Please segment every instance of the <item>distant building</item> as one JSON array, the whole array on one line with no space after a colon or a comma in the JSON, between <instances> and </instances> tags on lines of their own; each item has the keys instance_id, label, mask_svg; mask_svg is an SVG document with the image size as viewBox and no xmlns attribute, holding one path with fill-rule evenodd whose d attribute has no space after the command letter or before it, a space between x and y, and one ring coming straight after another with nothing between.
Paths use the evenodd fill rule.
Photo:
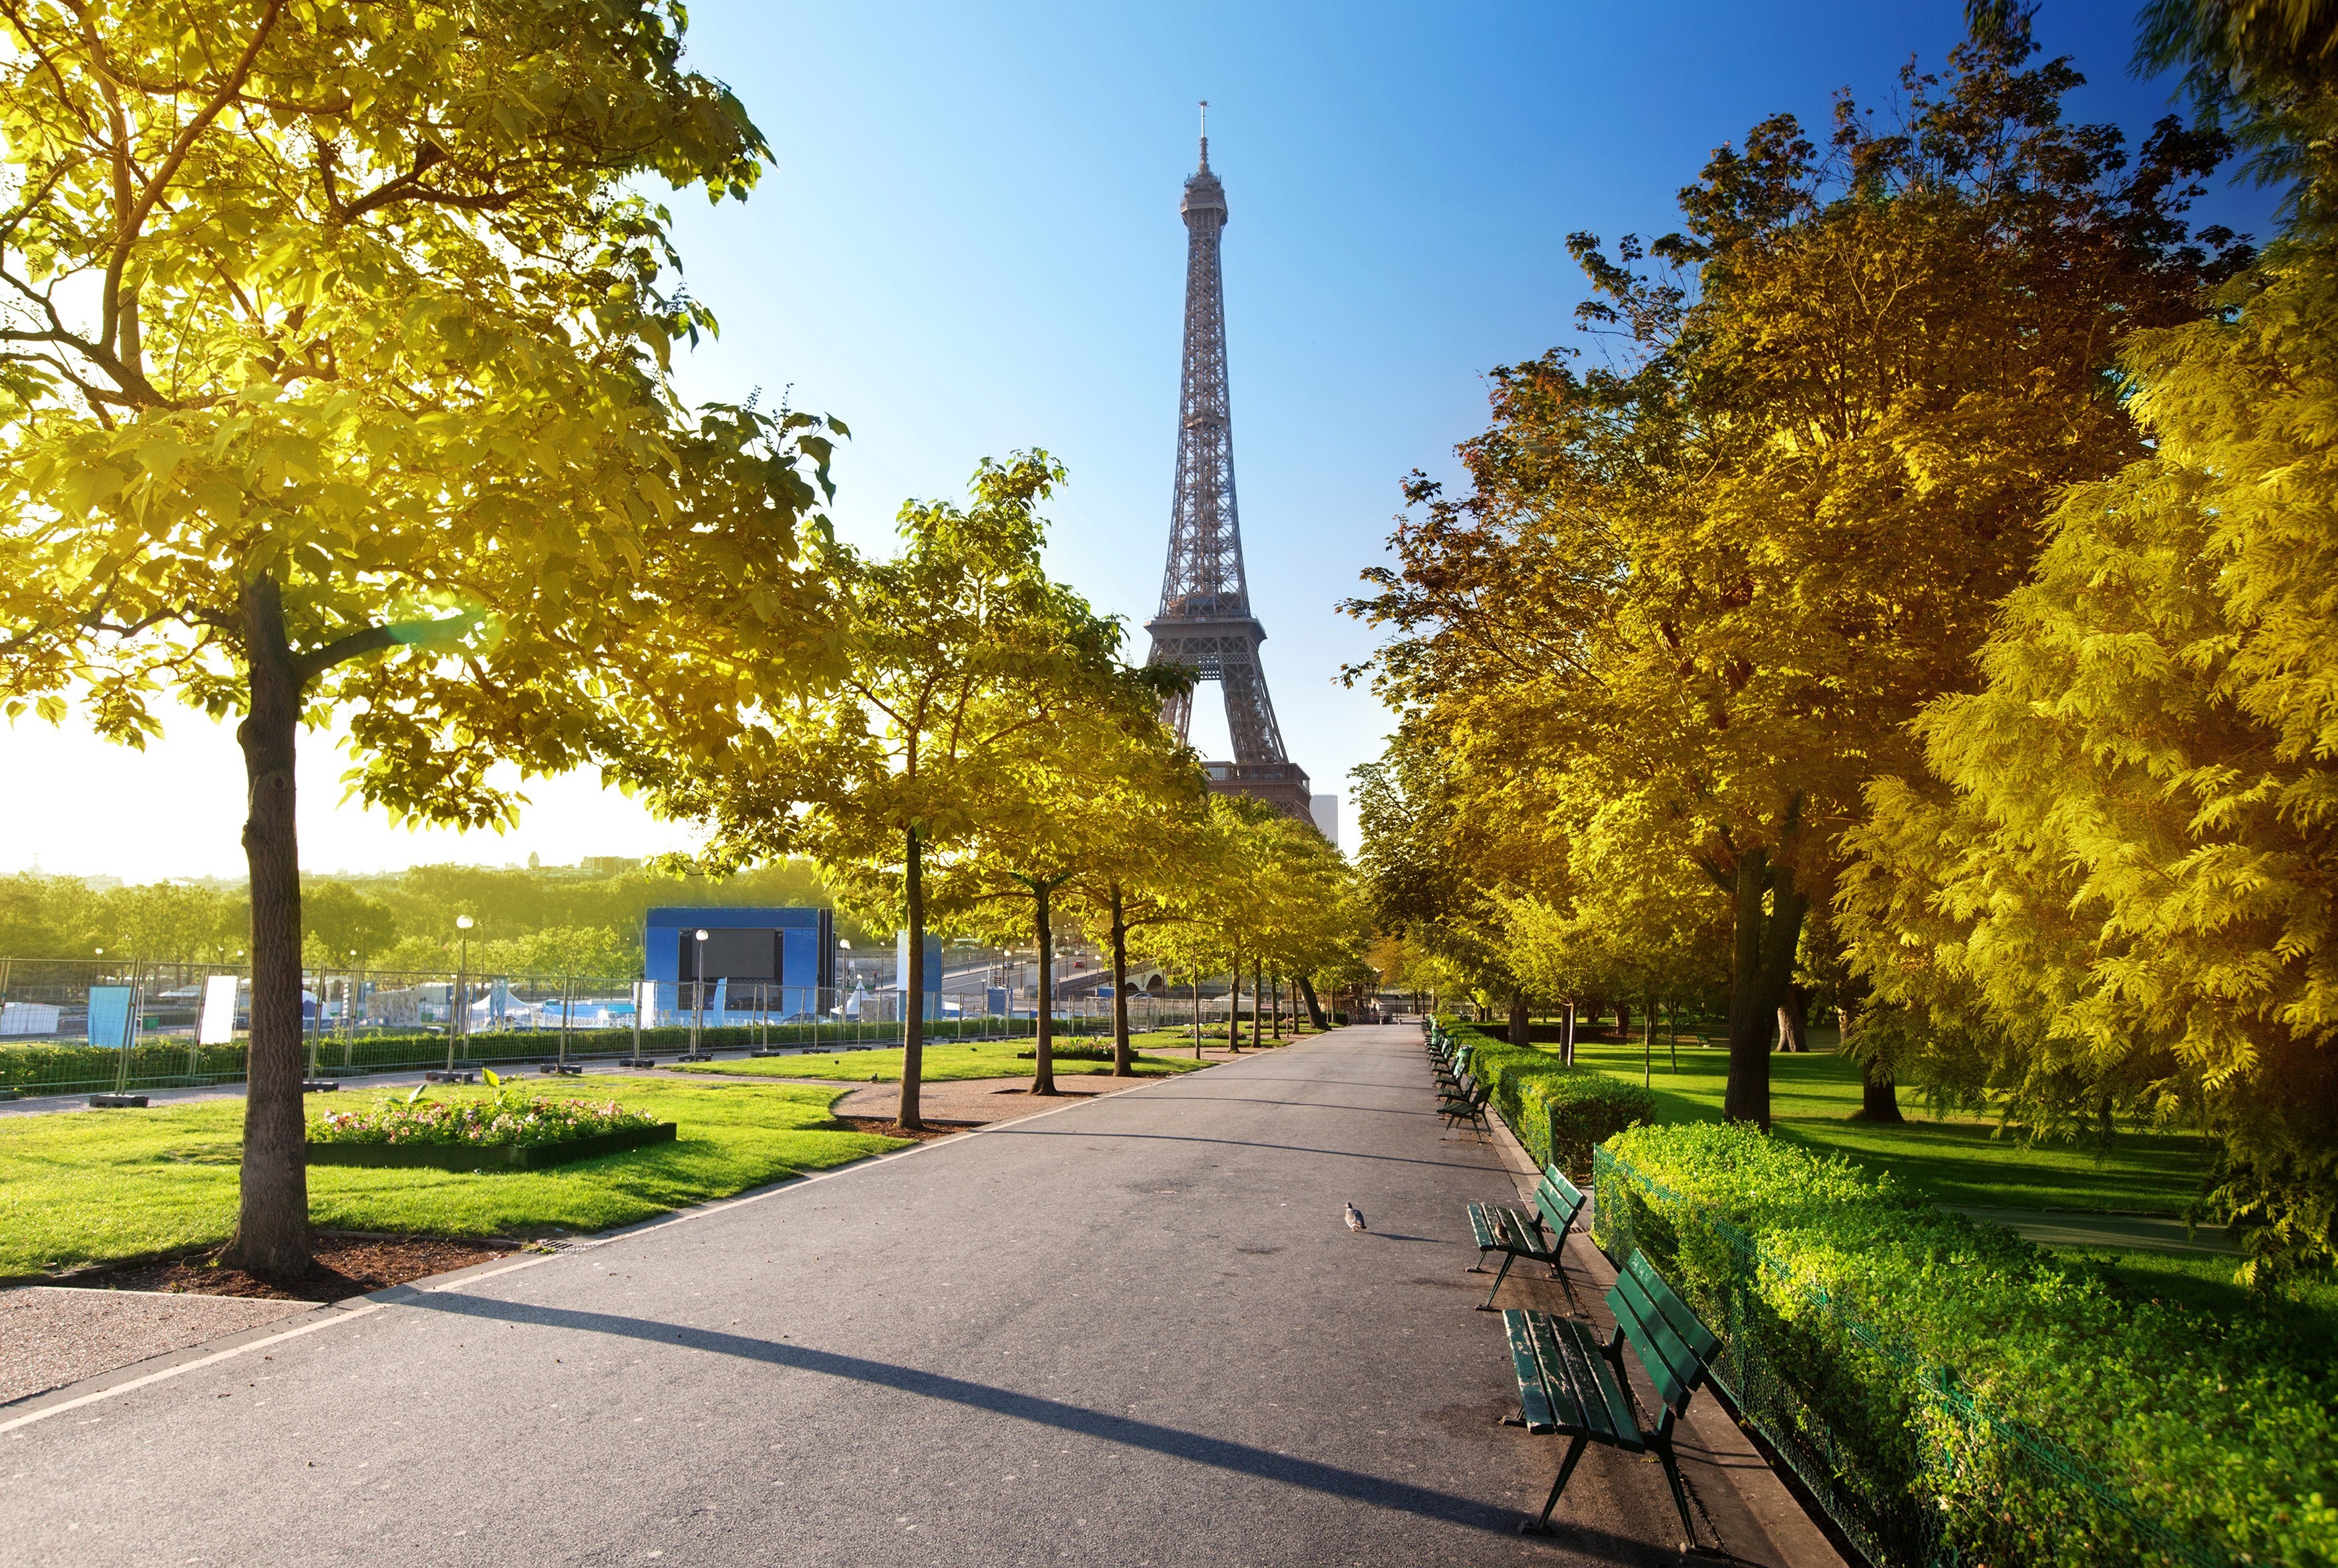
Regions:
<instances>
[{"instance_id":1,"label":"distant building","mask_svg":"<svg viewBox=\"0 0 2338 1568\"><path fill-rule=\"evenodd\" d=\"M588 874L599 876L616 876L639 868L641 862L637 858L620 856L593 856L582 858L578 868Z\"/></svg>"},{"instance_id":2,"label":"distant building","mask_svg":"<svg viewBox=\"0 0 2338 1568\"><path fill-rule=\"evenodd\" d=\"M831 912L826 909L761 906L668 907L648 909L643 924L643 977L658 985L658 1007L689 1007L698 988L703 987L702 1005L712 1008L759 1006L778 1016L814 1014L821 1005L820 993L834 990L836 942ZM696 938L700 929L708 932L703 943Z\"/></svg>"},{"instance_id":3,"label":"distant building","mask_svg":"<svg viewBox=\"0 0 2338 1568\"><path fill-rule=\"evenodd\" d=\"M1317 829L1335 849L1339 847L1339 797L1336 793L1312 794L1310 799L1311 818Z\"/></svg>"}]
</instances>

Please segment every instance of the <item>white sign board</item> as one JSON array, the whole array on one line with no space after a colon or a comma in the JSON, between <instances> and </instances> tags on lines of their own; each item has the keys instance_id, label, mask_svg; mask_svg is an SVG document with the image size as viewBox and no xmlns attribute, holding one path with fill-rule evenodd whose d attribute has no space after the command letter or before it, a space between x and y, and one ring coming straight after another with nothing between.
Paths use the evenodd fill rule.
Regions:
<instances>
[{"instance_id":1,"label":"white sign board","mask_svg":"<svg viewBox=\"0 0 2338 1568\"><path fill-rule=\"evenodd\" d=\"M230 1044L233 1036L237 997L240 981L235 975L213 975L205 980L197 1028L198 1044L207 1045Z\"/></svg>"}]
</instances>

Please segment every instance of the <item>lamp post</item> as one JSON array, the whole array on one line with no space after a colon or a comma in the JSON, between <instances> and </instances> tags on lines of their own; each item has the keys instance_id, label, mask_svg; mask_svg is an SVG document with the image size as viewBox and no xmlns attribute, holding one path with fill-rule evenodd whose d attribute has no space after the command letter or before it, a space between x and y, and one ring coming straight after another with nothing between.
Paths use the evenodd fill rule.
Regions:
<instances>
[{"instance_id":1,"label":"lamp post","mask_svg":"<svg viewBox=\"0 0 2338 1568\"><path fill-rule=\"evenodd\" d=\"M693 1006L690 1052L679 1059L683 1061L701 1062L712 1059L701 1047L704 998L703 982L704 969L703 956L710 932L702 927L694 931L693 952Z\"/></svg>"},{"instance_id":2,"label":"lamp post","mask_svg":"<svg viewBox=\"0 0 2338 1568\"><path fill-rule=\"evenodd\" d=\"M454 1070L457 1029L460 1024L467 1034L467 936L474 924L472 917L467 915L457 916L456 923L458 932L458 966L449 1021L447 1071L450 1075Z\"/></svg>"}]
</instances>

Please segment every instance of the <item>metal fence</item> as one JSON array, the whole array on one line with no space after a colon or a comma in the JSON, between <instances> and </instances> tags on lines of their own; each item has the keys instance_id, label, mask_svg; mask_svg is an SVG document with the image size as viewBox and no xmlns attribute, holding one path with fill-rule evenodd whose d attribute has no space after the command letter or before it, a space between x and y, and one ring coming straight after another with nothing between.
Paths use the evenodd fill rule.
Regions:
<instances>
[{"instance_id":1,"label":"metal fence","mask_svg":"<svg viewBox=\"0 0 2338 1568\"><path fill-rule=\"evenodd\" d=\"M301 1009L310 1076L324 1078L470 1064L501 1065L664 1054L693 1050L829 1052L898 1045L906 1008L888 966L856 965L848 985L820 989L753 982L648 982L628 977L319 969L303 972ZM240 1083L245 1074L250 994L249 968L233 965L0 959L0 1088L32 1096ZM1036 1035L1036 966L1009 955L960 955L925 999L926 1038L942 1043ZM1130 994L1131 1031L1225 1029L1233 1008L1228 995ZM1050 1010L1055 1033L1068 1039L1110 1034L1113 999L1093 973L1065 976ZM1260 1009L1245 993L1245 1018Z\"/></svg>"},{"instance_id":2,"label":"metal fence","mask_svg":"<svg viewBox=\"0 0 2338 1568\"><path fill-rule=\"evenodd\" d=\"M1594 1149L1596 1240L1614 1262L1642 1250L1724 1341L1712 1375L1745 1420L1768 1442L1858 1552L1880 1568L1954 1568L1958 1563L2080 1560L2170 1568L2230 1568L2221 1553L2171 1532L2081 1455L1963 1387L1953 1368L1931 1362L1869 1325L1837 1298L1795 1274L1739 1228L1652 1179L1601 1145ZM2002 1503L2009 1496L2023 1499L2019 1518Z\"/></svg>"}]
</instances>

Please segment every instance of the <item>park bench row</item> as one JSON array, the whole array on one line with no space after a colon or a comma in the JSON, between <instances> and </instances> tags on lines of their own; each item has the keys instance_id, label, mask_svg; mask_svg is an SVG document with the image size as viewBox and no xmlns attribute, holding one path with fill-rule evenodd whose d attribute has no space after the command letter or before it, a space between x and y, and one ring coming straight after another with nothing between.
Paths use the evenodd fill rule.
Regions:
<instances>
[{"instance_id":1,"label":"park bench row","mask_svg":"<svg viewBox=\"0 0 2338 1568\"><path fill-rule=\"evenodd\" d=\"M1429 1023L1427 1039L1437 1077L1439 1098L1439 1112L1450 1125L1466 1121L1476 1126L1486 1127L1491 1091L1469 1072L1469 1047L1457 1045L1450 1034L1433 1019Z\"/></svg>"},{"instance_id":2,"label":"park bench row","mask_svg":"<svg viewBox=\"0 0 2338 1568\"><path fill-rule=\"evenodd\" d=\"M1695 1534L1674 1446L1674 1434L1695 1391L1705 1384L1721 1344L1642 1252L1627 1256L1605 1299L1616 1327L1604 1340L1593 1323L1537 1309L1502 1309L1502 1319L1521 1412L1507 1424L1568 1439L1555 1481L1538 1515L1519 1524L1521 1534L1553 1534L1549 1518L1586 1447L1596 1443L1635 1455L1653 1453L1662 1465L1683 1528L1682 1552L1692 1551ZM1467 1212L1481 1272L1495 1253L1504 1259L1480 1310L1489 1312L1503 1281L1518 1259L1544 1265L1557 1277L1565 1243L1589 1200L1555 1162L1545 1169L1529 1206L1472 1202ZM1442 1102L1469 1102L1476 1085L1468 1072L1468 1054L1432 1019L1426 1042L1438 1072ZM1626 1354L1638 1362L1659 1402L1654 1426L1644 1426L1629 1390ZM1477 1120L1482 1120L1486 1096L1477 1094Z\"/></svg>"}]
</instances>

